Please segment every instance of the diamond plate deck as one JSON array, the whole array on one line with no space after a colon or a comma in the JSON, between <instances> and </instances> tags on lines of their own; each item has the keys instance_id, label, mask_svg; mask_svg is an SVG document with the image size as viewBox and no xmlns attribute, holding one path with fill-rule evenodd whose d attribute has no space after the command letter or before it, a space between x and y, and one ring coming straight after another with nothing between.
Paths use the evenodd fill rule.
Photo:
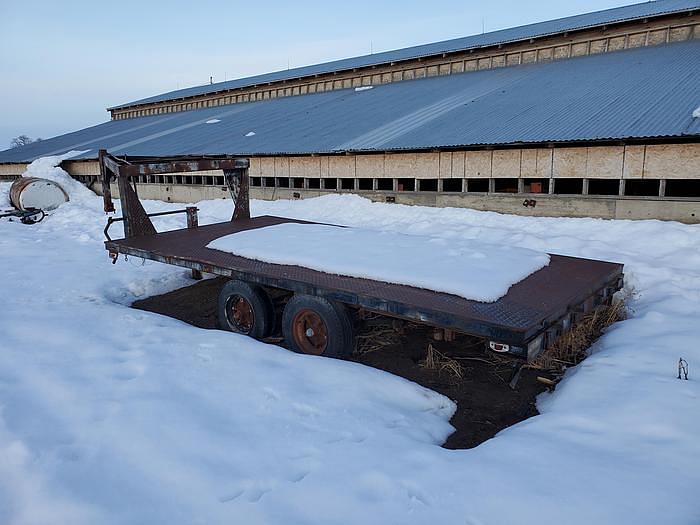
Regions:
<instances>
[{"instance_id":1,"label":"diamond plate deck","mask_svg":"<svg viewBox=\"0 0 700 525\"><path fill-rule=\"evenodd\" d=\"M511 344L523 344L533 338L602 289L608 287L617 289L623 266L615 263L556 255L551 255L550 264L511 287L506 295L492 303L473 301L454 295L409 286L331 274L302 267L266 263L207 248L207 244L217 238L233 233L288 222L307 222L270 216L247 219L106 242L106 248L111 251L255 282L303 293L319 295L368 309L445 328L453 328L470 334L494 339Z\"/></svg>"}]
</instances>

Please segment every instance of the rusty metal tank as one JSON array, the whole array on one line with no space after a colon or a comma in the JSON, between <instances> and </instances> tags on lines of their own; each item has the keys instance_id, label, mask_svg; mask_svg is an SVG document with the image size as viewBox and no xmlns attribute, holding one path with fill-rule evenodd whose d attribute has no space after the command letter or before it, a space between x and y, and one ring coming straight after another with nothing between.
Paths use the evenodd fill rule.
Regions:
<instances>
[{"instance_id":1,"label":"rusty metal tank","mask_svg":"<svg viewBox=\"0 0 700 525\"><path fill-rule=\"evenodd\" d=\"M13 206L20 210L26 210L31 208L44 210L45 211L52 210L69 200L68 195L59 184L51 180L33 177L20 177L13 182L10 189L10 200Z\"/></svg>"}]
</instances>

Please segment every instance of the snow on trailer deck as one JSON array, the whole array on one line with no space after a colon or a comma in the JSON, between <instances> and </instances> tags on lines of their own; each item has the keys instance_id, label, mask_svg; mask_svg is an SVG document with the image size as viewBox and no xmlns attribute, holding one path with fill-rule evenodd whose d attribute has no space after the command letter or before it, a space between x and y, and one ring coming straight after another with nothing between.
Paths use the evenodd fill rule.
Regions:
<instances>
[{"instance_id":1,"label":"snow on trailer deck","mask_svg":"<svg viewBox=\"0 0 700 525\"><path fill-rule=\"evenodd\" d=\"M550 259L548 254L506 244L492 244L474 240L458 239L445 239L434 236L382 232L374 229L352 228L322 224L302 224L290 222L241 232L214 239L207 247L245 257L277 264L298 266L334 274L405 285L453 294L476 301L493 302L505 295L510 287L548 264Z\"/></svg>"},{"instance_id":2,"label":"snow on trailer deck","mask_svg":"<svg viewBox=\"0 0 700 525\"><path fill-rule=\"evenodd\" d=\"M112 253L120 253L217 274L301 293L321 296L374 311L466 333L522 348L548 330L565 321L572 312L585 310L608 299L613 292L620 288L623 266L615 263L556 255L550 255L550 263L510 287L505 295L493 302L483 302L417 287L363 278L336 275L304 267L269 263L206 247L213 241L234 233L288 223L315 224L310 222L271 216L261 216L198 227L107 241L104 246Z\"/></svg>"}]
</instances>

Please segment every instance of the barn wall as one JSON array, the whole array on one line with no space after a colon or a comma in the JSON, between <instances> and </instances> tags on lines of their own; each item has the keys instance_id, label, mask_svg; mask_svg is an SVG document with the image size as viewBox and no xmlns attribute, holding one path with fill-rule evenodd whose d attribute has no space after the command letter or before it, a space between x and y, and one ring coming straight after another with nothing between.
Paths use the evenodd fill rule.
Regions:
<instances>
[{"instance_id":1,"label":"barn wall","mask_svg":"<svg viewBox=\"0 0 700 525\"><path fill-rule=\"evenodd\" d=\"M456 206L518 214L553 216L586 216L610 218L653 218L700 222L700 143L664 144L480 150L443 152L384 153L359 155L281 157L254 157L250 159L251 196L262 199L303 198L332 193L358 193L374 200L438 206ZM139 193L142 197L172 202L195 202L205 199L228 198L228 191L221 171L143 176L139 181ZM96 161L65 161L62 165L69 173L99 193L99 168ZM0 164L0 175L17 176L25 170L26 164ZM534 201L534 205L522 206L525 200Z\"/></svg>"}]
</instances>

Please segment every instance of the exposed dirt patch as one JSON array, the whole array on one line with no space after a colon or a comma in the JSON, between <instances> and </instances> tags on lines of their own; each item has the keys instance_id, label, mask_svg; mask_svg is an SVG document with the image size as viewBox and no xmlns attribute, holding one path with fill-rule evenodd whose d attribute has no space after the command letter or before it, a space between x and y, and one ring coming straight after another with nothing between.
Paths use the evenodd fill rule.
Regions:
<instances>
[{"instance_id":1,"label":"exposed dirt patch","mask_svg":"<svg viewBox=\"0 0 700 525\"><path fill-rule=\"evenodd\" d=\"M471 448L492 437L502 429L537 414L534 398L547 388L535 379L544 373L526 369L522 370L515 389L508 386L518 362L499 358L485 352L483 342L466 336L458 336L454 342L433 341L431 329L407 323L400 332L391 333L392 322L386 318L358 320L359 335L377 334L367 339L353 358L357 362L396 374L445 395L456 402L458 408L450 423L457 429L448 439L444 446L452 449ZM222 278L204 280L191 286L135 302L132 307L167 315L202 328L217 329L217 296L226 281ZM425 361L429 344L438 352L438 366ZM456 374L454 366L439 367L444 359L457 362L460 372ZM383 344L371 344L372 339Z\"/></svg>"}]
</instances>

